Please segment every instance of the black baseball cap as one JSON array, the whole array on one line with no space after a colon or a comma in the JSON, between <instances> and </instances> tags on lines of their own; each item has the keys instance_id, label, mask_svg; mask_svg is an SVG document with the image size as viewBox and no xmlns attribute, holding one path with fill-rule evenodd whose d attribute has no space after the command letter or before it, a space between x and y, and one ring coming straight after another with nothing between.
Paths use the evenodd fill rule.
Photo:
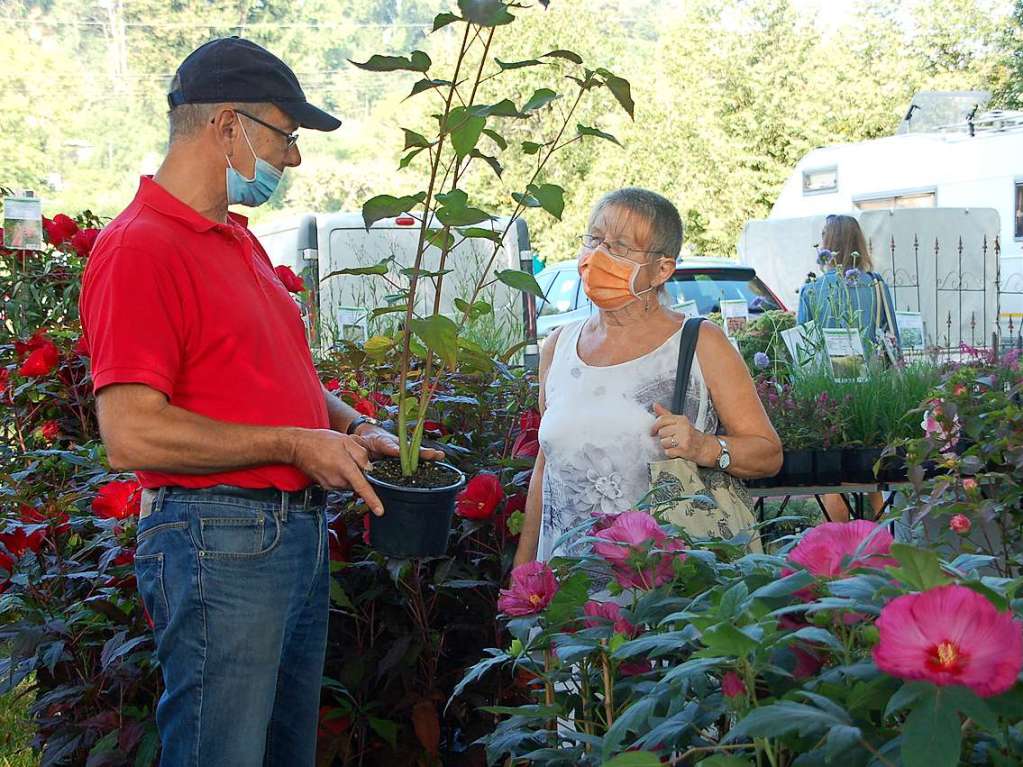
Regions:
<instances>
[{"instance_id":1,"label":"black baseball cap","mask_svg":"<svg viewBox=\"0 0 1023 767\"><path fill-rule=\"evenodd\" d=\"M244 102L253 103L272 103L298 122L301 127L322 131L332 131L340 127L341 121L308 102L295 74L284 62L262 47L250 41L235 36L212 40L199 47L184 60L177 70L167 98L171 109L182 104Z\"/></svg>"}]
</instances>

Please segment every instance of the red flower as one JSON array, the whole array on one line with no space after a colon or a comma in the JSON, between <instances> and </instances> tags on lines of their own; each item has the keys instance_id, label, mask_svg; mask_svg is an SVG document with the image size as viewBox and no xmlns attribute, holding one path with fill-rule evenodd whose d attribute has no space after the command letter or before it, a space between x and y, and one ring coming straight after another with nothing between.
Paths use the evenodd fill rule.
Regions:
<instances>
[{"instance_id":1,"label":"red flower","mask_svg":"<svg viewBox=\"0 0 1023 767\"><path fill-rule=\"evenodd\" d=\"M882 672L908 680L922 680L937 685L964 685L981 697L997 695L1012 688L1023 666L1023 626L1009 611L1001 612L981 594L961 585L945 585L920 593L904 595L894 599L883 608L876 623L880 638L873 650L874 663Z\"/></svg>"},{"instance_id":2,"label":"red flower","mask_svg":"<svg viewBox=\"0 0 1023 767\"><path fill-rule=\"evenodd\" d=\"M539 451L538 429L530 429L521 432L516 438L512 445L511 452L512 457L517 458L529 458L537 456Z\"/></svg>"},{"instance_id":3,"label":"red flower","mask_svg":"<svg viewBox=\"0 0 1023 767\"><path fill-rule=\"evenodd\" d=\"M739 675L733 671L728 671L723 676L721 682L722 693L728 698L735 698L744 695L747 690L745 683Z\"/></svg>"},{"instance_id":4,"label":"red flower","mask_svg":"<svg viewBox=\"0 0 1023 767\"><path fill-rule=\"evenodd\" d=\"M961 535L965 535L971 530L972 524L969 518L962 514L956 514L950 519L949 528L954 532Z\"/></svg>"},{"instance_id":5,"label":"red flower","mask_svg":"<svg viewBox=\"0 0 1023 767\"><path fill-rule=\"evenodd\" d=\"M19 516L22 522L27 525L48 525L56 535L66 534L70 529L68 512L59 512L55 513L51 510L42 511L26 504L21 504L19 508Z\"/></svg>"},{"instance_id":6,"label":"red flower","mask_svg":"<svg viewBox=\"0 0 1023 767\"><path fill-rule=\"evenodd\" d=\"M587 628L606 626L610 623L614 631L628 637L634 637L638 632L637 627L624 618L621 612L621 607L615 602L602 602L591 600L584 603L583 612L589 618L584 621Z\"/></svg>"},{"instance_id":7,"label":"red flower","mask_svg":"<svg viewBox=\"0 0 1023 767\"><path fill-rule=\"evenodd\" d=\"M499 610L508 615L517 617L531 615L542 611L552 600L558 589L558 583L552 570L543 562L533 561L516 566L511 573L510 588L500 590L498 605Z\"/></svg>"},{"instance_id":8,"label":"red flower","mask_svg":"<svg viewBox=\"0 0 1023 767\"><path fill-rule=\"evenodd\" d=\"M392 398L384 393L375 391L370 394L370 399L383 409L394 404Z\"/></svg>"},{"instance_id":9,"label":"red flower","mask_svg":"<svg viewBox=\"0 0 1023 767\"><path fill-rule=\"evenodd\" d=\"M136 481L114 481L102 486L92 503L92 511L98 517L106 519L116 519L121 520L138 514L140 510L141 492L141 487Z\"/></svg>"},{"instance_id":10,"label":"red flower","mask_svg":"<svg viewBox=\"0 0 1023 767\"><path fill-rule=\"evenodd\" d=\"M639 676L652 670L653 666L652 662L647 659L624 661L619 665L618 670L622 677L626 677Z\"/></svg>"},{"instance_id":11,"label":"red flower","mask_svg":"<svg viewBox=\"0 0 1023 767\"><path fill-rule=\"evenodd\" d=\"M490 519L497 506L504 497L504 490L497 476L491 473L484 472L475 476L459 494L457 498L456 513L463 518L478 520Z\"/></svg>"},{"instance_id":12,"label":"red flower","mask_svg":"<svg viewBox=\"0 0 1023 767\"><path fill-rule=\"evenodd\" d=\"M79 231L72 236L70 240L71 245L78 255L82 258L87 258L90 254L100 230L95 228L89 228Z\"/></svg>"},{"instance_id":13,"label":"red flower","mask_svg":"<svg viewBox=\"0 0 1023 767\"><path fill-rule=\"evenodd\" d=\"M350 718L346 715L341 714L340 709L330 706L321 706L319 710L319 738L336 738L343 734L349 727L351 722Z\"/></svg>"},{"instance_id":14,"label":"red flower","mask_svg":"<svg viewBox=\"0 0 1023 767\"><path fill-rule=\"evenodd\" d=\"M119 554L111 561L111 565L120 567L133 565L135 556L135 548L123 548Z\"/></svg>"},{"instance_id":15,"label":"red flower","mask_svg":"<svg viewBox=\"0 0 1023 767\"><path fill-rule=\"evenodd\" d=\"M305 290L304 280L296 275L289 266L282 265L275 268L275 272L282 283L287 290L292 293L300 293Z\"/></svg>"},{"instance_id":16,"label":"red flower","mask_svg":"<svg viewBox=\"0 0 1023 767\"><path fill-rule=\"evenodd\" d=\"M340 388L340 380L336 378L332 378L324 383L326 389L331 392L337 392Z\"/></svg>"},{"instance_id":17,"label":"red flower","mask_svg":"<svg viewBox=\"0 0 1023 767\"><path fill-rule=\"evenodd\" d=\"M377 408L373 401L366 399L359 399L353 406L355 410L363 415L370 417L375 417L377 412Z\"/></svg>"},{"instance_id":18,"label":"red flower","mask_svg":"<svg viewBox=\"0 0 1023 767\"><path fill-rule=\"evenodd\" d=\"M857 520L847 523L824 523L808 531L788 555L791 561L802 566L813 575L820 577L838 577L857 567L881 568L898 563L888 556L893 540L891 533L876 523L866 520Z\"/></svg>"},{"instance_id":19,"label":"red flower","mask_svg":"<svg viewBox=\"0 0 1023 767\"><path fill-rule=\"evenodd\" d=\"M965 491L970 492L974 491L978 488L978 483L976 479L972 477L968 477L963 479L963 486Z\"/></svg>"},{"instance_id":20,"label":"red flower","mask_svg":"<svg viewBox=\"0 0 1023 767\"><path fill-rule=\"evenodd\" d=\"M7 572L9 576L13 572L14 566L14 560L2 552L0 552L0 570ZM8 589L10 582L10 577L0 580L0 596Z\"/></svg>"},{"instance_id":21,"label":"red flower","mask_svg":"<svg viewBox=\"0 0 1023 767\"><path fill-rule=\"evenodd\" d=\"M346 524L339 517L335 522L331 524L328 529L330 562L346 563L350 561L350 554L352 546L352 542L349 536Z\"/></svg>"},{"instance_id":22,"label":"red flower","mask_svg":"<svg viewBox=\"0 0 1023 767\"><path fill-rule=\"evenodd\" d=\"M9 386L10 378L10 371L6 368L0 368L0 395L5 394Z\"/></svg>"},{"instance_id":23,"label":"red flower","mask_svg":"<svg viewBox=\"0 0 1023 767\"><path fill-rule=\"evenodd\" d=\"M48 375L57 365L59 358L59 352L55 344L45 336L44 331L40 329L26 342L15 342L15 350L20 360L25 354L29 354L18 369L20 374L27 377L35 377Z\"/></svg>"},{"instance_id":24,"label":"red flower","mask_svg":"<svg viewBox=\"0 0 1023 767\"><path fill-rule=\"evenodd\" d=\"M537 430L539 429L541 420L541 415L536 409L530 409L520 413L520 431Z\"/></svg>"},{"instance_id":25,"label":"red flower","mask_svg":"<svg viewBox=\"0 0 1023 767\"><path fill-rule=\"evenodd\" d=\"M46 420L39 428L40 433L44 440L51 443L55 441L60 437L61 431L58 422L54 420Z\"/></svg>"},{"instance_id":26,"label":"red flower","mask_svg":"<svg viewBox=\"0 0 1023 767\"><path fill-rule=\"evenodd\" d=\"M365 545L371 545L370 530L371 521L370 520L370 514L363 514L363 528L362 539Z\"/></svg>"},{"instance_id":27,"label":"red flower","mask_svg":"<svg viewBox=\"0 0 1023 767\"><path fill-rule=\"evenodd\" d=\"M69 217L64 214L58 214L52 220L43 217L42 221L43 227L46 231L47 239L53 247L58 247L71 240L74 235L79 231L78 225Z\"/></svg>"},{"instance_id":28,"label":"red flower","mask_svg":"<svg viewBox=\"0 0 1023 767\"><path fill-rule=\"evenodd\" d=\"M423 427L424 432L443 436L447 431L440 422L429 420L424 420Z\"/></svg>"},{"instance_id":29,"label":"red flower","mask_svg":"<svg viewBox=\"0 0 1023 767\"><path fill-rule=\"evenodd\" d=\"M0 543L16 558L20 558L27 551L37 553L41 547L45 536L45 530L39 530L29 535L22 526L16 526L12 532L0 534Z\"/></svg>"},{"instance_id":30,"label":"red flower","mask_svg":"<svg viewBox=\"0 0 1023 767\"><path fill-rule=\"evenodd\" d=\"M80 357L89 357L90 353L88 343L83 333L77 340L73 348L74 353Z\"/></svg>"}]
</instances>

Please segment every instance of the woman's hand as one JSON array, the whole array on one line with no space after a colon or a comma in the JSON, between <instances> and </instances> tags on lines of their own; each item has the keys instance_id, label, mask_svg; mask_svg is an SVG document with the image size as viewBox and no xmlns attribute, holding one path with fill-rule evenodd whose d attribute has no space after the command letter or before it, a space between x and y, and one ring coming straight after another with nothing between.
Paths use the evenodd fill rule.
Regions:
<instances>
[{"instance_id":1,"label":"woman's hand","mask_svg":"<svg viewBox=\"0 0 1023 767\"><path fill-rule=\"evenodd\" d=\"M658 416L651 429L651 435L659 438L661 446L669 458L681 458L691 460L700 465L711 465L720 447L710 436L694 427L686 416L674 414L658 403L653 404L654 413ZM714 442L714 450L709 450L709 439ZM714 455L708 454L714 451Z\"/></svg>"}]
</instances>

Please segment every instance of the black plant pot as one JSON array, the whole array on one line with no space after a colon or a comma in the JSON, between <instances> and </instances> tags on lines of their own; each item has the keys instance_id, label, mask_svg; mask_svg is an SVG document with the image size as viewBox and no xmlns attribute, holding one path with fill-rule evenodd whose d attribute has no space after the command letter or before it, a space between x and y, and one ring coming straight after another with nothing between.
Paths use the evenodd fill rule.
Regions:
<instances>
[{"instance_id":1,"label":"black plant pot","mask_svg":"<svg viewBox=\"0 0 1023 767\"><path fill-rule=\"evenodd\" d=\"M879 481L884 482L905 482L908 478L908 466L906 458L906 451L902 448L898 448L895 454L887 456L881 459L881 464L878 476Z\"/></svg>"},{"instance_id":2,"label":"black plant pot","mask_svg":"<svg viewBox=\"0 0 1023 767\"><path fill-rule=\"evenodd\" d=\"M783 454L783 462L782 467L777 477L780 485L789 486L812 485L814 480L813 459L813 451L807 450L785 450Z\"/></svg>"},{"instance_id":3,"label":"black plant pot","mask_svg":"<svg viewBox=\"0 0 1023 767\"><path fill-rule=\"evenodd\" d=\"M838 449L823 449L814 451L814 484L828 486L841 484L843 478L842 463L842 451Z\"/></svg>"},{"instance_id":4,"label":"black plant pot","mask_svg":"<svg viewBox=\"0 0 1023 767\"><path fill-rule=\"evenodd\" d=\"M877 482L874 472L874 465L880 457L882 448L847 447L842 450L842 474L846 482L865 484Z\"/></svg>"},{"instance_id":5,"label":"black plant pot","mask_svg":"<svg viewBox=\"0 0 1023 767\"><path fill-rule=\"evenodd\" d=\"M426 557L443 555L446 551L456 496L466 483L465 475L458 469L447 464L438 464L451 470L456 478L450 485L434 488L402 487L369 475L366 477L384 505L384 516L370 515L370 543L373 548L387 555L399 557Z\"/></svg>"},{"instance_id":6,"label":"black plant pot","mask_svg":"<svg viewBox=\"0 0 1023 767\"><path fill-rule=\"evenodd\" d=\"M760 489L777 487L781 485L781 474L779 470L778 474L771 476L752 479L745 481L746 486L751 489Z\"/></svg>"}]
</instances>

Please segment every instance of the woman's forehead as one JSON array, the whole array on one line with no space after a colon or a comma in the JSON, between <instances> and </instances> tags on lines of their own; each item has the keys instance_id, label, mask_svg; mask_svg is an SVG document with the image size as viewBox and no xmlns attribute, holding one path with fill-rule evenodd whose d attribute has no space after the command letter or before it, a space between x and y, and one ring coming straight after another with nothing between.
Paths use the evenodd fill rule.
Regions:
<instances>
[{"instance_id":1,"label":"woman's forehead","mask_svg":"<svg viewBox=\"0 0 1023 767\"><path fill-rule=\"evenodd\" d=\"M599 233L606 238L615 239L628 239L635 243L644 245L648 243L651 232L650 222L643 215L624 207L617 205L605 205L592 217L590 229Z\"/></svg>"}]
</instances>

